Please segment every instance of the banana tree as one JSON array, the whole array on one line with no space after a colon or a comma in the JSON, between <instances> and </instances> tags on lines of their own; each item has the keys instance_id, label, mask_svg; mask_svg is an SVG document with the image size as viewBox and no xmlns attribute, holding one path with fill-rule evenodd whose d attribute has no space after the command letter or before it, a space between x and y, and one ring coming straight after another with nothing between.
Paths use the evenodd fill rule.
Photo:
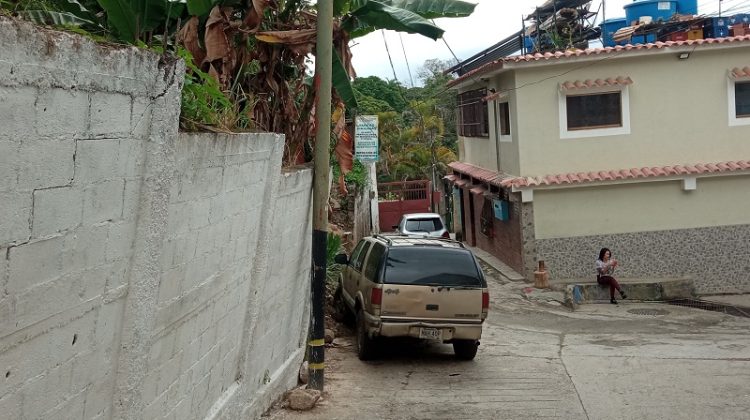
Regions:
<instances>
[{"instance_id":1,"label":"banana tree","mask_svg":"<svg viewBox=\"0 0 750 420\"><path fill-rule=\"evenodd\" d=\"M313 128L315 90L307 73L309 55L314 52L317 16L309 0L59 0L52 2L55 8L34 14L46 23L61 23L73 25L130 43L155 42L169 48L172 37L191 54L193 76L199 84L204 74L210 75L235 108L230 120L251 121L251 128L284 133L286 137L285 163L291 164L307 160ZM351 82L355 75L349 41L379 28L420 34L436 40L444 33L428 19L469 16L476 5L461 0L334 0L334 27L333 81L337 100L350 108L358 107ZM341 165L345 172L351 158L343 155ZM333 113L343 122L345 112ZM338 130L338 142L347 130Z\"/></svg>"},{"instance_id":2,"label":"banana tree","mask_svg":"<svg viewBox=\"0 0 750 420\"><path fill-rule=\"evenodd\" d=\"M352 62L352 54L348 44L350 40L367 34L378 29L384 29L417 34L436 40L440 38L444 31L432 23L430 19L445 17L466 17L474 11L475 4L457 0L334 0L334 47L332 75L336 99L351 108L357 108L357 103L351 81L356 75ZM256 33L256 38L264 43L293 46L303 51L312 51L315 43L315 33L307 28L282 31L262 32ZM343 176L352 165L350 154L338 153L349 140L346 130L338 130L342 135L337 136L337 155ZM293 156L299 156L304 146L305 139L295 138L289 142ZM345 112L334 113L334 126L341 126L345 117Z\"/></svg>"}]
</instances>

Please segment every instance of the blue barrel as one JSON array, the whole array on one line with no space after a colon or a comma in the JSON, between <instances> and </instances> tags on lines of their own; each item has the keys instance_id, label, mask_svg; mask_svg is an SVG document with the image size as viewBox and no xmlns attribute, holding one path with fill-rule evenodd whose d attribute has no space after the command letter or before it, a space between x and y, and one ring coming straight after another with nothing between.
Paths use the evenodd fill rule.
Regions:
<instances>
[{"instance_id":1,"label":"blue barrel","mask_svg":"<svg viewBox=\"0 0 750 420\"><path fill-rule=\"evenodd\" d=\"M609 47L617 45L613 38L614 34L620 29L629 25L627 23L627 18L622 17L620 18L614 18L608 19L604 21L600 24L602 31L603 47Z\"/></svg>"},{"instance_id":2,"label":"blue barrel","mask_svg":"<svg viewBox=\"0 0 750 420\"><path fill-rule=\"evenodd\" d=\"M677 12L681 14L688 15L698 15L698 0L677 0Z\"/></svg>"},{"instance_id":3,"label":"blue barrel","mask_svg":"<svg viewBox=\"0 0 750 420\"><path fill-rule=\"evenodd\" d=\"M646 16L650 16L654 22L663 21L668 21L677 11L677 0L671 0L663 1L661 0L643 0L624 5L627 22L630 24L638 21L640 17Z\"/></svg>"}]
</instances>

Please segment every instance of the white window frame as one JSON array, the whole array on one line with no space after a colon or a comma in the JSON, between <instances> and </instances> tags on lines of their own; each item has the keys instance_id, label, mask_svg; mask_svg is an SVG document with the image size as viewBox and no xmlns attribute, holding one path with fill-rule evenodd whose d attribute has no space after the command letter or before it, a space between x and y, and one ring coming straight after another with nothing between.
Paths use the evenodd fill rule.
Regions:
<instances>
[{"instance_id":1,"label":"white window frame","mask_svg":"<svg viewBox=\"0 0 750 420\"><path fill-rule=\"evenodd\" d=\"M559 130L561 139L569 139L599 137L622 135L627 135L631 133L630 122L629 85L618 85L612 86L586 88L571 90L558 89L559 107ZM621 93L621 98L622 126L618 127L567 130L567 105L566 100L567 96L577 96L583 94L592 94L617 93Z\"/></svg>"},{"instance_id":2,"label":"white window frame","mask_svg":"<svg viewBox=\"0 0 750 420\"><path fill-rule=\"evenodd\" d=\"M497 138L499 142L508 143L512 143L513 133L512 116L510 104L509 99L507 95L506 95L494 101L495 103L493 107L494 111L495 123L495 129ZM508 105L508 127L511 134L505 135L501 133L500 119L499 115L500 107L499 105L504 103Z\"/></svg>"},{"instance_id":3,"label":"white window frame","mask_svg":"<svg viewBox=\"0 0 750 420\"><path fill-rule=\"evenodd\" d=\"M728 105L729 126L741 126L750 125L750 117L737 117L736 112L736 104L735 87L736 83L750 83L750 77L735 78L730 76L728 79L727 87Z\"/></svg>"}]
</instances>

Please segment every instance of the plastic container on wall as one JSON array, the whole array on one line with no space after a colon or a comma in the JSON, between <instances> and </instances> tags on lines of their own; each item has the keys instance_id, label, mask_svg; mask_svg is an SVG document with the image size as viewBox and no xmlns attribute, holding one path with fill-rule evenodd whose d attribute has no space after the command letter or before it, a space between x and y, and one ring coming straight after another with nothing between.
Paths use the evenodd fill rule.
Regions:
<instances>
[{"instance_id":1,"label":"plastic container on wall","mask_svg":"<svg viewBox=\"0 0 750 420\"><path fill-rule=\"evenodd\" d=\"M720 38L729 36L728 18L709 18L704 24L703 31L704 29L704 38Z\"/></svg>"},{"instance_id":2,"label":"plastic container on wall","mask_svg":"<svg viewBox=\"0 0 750 420\"><path fill-rule=\"evenodd\" d=\"M650 16L653 22L664 21L668 21L677 11L677 6L678 2L674 0L668 0L664 1L660 0L641 0L625 5L626 20L628 24L639 21L641 17Z\"/></svg>"},{"instance_id":3,"label":"plastic container on wall","mask_svg":"<svg viewBox=\"0 0 750 420\"><path fill-rule=\"evenodd\" d=\"M602 29L603 39L603 46L608 47L617 45L613 38L614 34L620 29L627 26L627 18L622 17L620 18L613 18L603 21L600 25ZM618 44L625 44L627 42L622 42Z\"/></svg>"},{"instance_id":4,"label":"plastic container on wall","mask_svg":"<svg viewBox=\"0 0 750 420\"><path fill-rule=\"evenodd\" d=\"M727 21L729 26L730 26L738 24L750 24L750 14L739 14L731 16L725 18Z\"/></svg>"}]
</instances>

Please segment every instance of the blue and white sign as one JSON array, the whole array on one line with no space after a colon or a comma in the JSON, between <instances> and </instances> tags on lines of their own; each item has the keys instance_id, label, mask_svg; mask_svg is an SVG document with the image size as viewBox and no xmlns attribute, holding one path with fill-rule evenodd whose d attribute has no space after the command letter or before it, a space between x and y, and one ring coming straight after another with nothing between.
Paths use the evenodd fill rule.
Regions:
<instances>
[{"instance_id":1,"label":"blue and white sign","mask_svg":"<svg viewBox=\"0 0 750 420\"><path fill-rule=\"evenodd\" d=\"M355 158L362 162L377 162L379 159L378 115L362 115L355 118Z\"/></svg>"}]
</instances>

